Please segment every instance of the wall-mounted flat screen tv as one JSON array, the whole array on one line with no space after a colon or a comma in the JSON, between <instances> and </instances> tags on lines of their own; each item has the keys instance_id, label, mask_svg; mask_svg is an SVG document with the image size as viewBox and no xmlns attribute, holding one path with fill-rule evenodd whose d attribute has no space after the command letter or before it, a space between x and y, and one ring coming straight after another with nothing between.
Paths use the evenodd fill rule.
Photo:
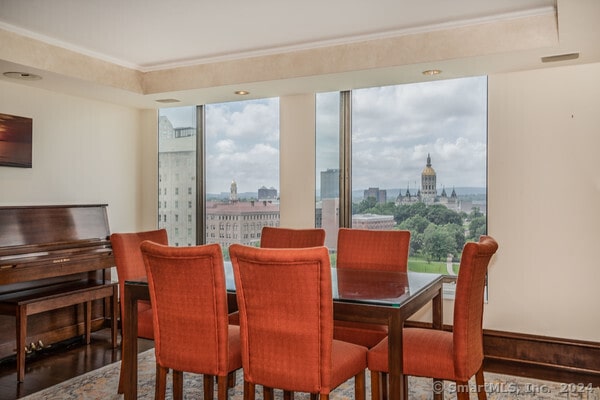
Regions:
<instances>
[{"instance_id":1,"label":"wall-mounted flat screen tv","mask_svg":"<svg viewBox=\"0 0 600 400\"><path fill-rule=\"evenodd\" d=\"M0 166L5 166L27 168L32 168L32 119L28 118L0 113Z\"/></svg>"}]
</instances>

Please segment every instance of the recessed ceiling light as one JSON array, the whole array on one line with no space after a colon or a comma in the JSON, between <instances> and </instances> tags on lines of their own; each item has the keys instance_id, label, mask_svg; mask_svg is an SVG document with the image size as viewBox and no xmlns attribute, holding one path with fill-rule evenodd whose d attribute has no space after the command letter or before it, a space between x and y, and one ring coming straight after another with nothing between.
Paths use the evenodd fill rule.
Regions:
<instances>
[{"instance_id":1,"label":"recessed ceiling light","mask_svg":"<svg viewBox=\"0 0 600 400\"><path fill-rule=\"evenodd\" d=\"M180 100L171 98L167 98L165 99L161 99L155 100L156 102L163 103L176 103L180 102Z\"/></svg>"},{"instance_id":2,"label":"recessed ceiling light","mask_svg":"<svg viewBox=\"0 0 600 400\"><path fill-rule=\"evenodd\" d=\"M250 92L245 90L238 90L234 92L237 95L246 95L250 94Z\"/></svg>"},{"instance_id":3,"label":"recessed ceiling light","mask_svg":"<svg viewBox=\"0 0 600 400\"><path fill-rule=\"evenodd\" d=\"M422 71L422 74L425 75L429 75L429 76L441 74L442 71L438 69L432 69L428 70Z\"/></svg>"},{"instance_id":4,"label":"recessed ceiling light","mask_svg":"<svg viewBox=\"0 0 600 400\"><path fill-rule=\"evenodd\" d=\"M16 72L4 72L3 75L9 78L30 81L40 80L43 78L40 76L35 74L23 72L18 72L14 71Z\"/></svg>"}]
</instances>

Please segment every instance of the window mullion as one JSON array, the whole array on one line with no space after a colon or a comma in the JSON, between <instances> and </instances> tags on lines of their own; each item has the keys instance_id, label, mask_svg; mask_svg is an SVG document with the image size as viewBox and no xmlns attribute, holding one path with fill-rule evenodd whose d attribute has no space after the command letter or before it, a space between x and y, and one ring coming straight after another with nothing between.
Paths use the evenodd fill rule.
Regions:
<instances>
[{"instance_id":1,"label":"window mullion","mask_svg":"<svg viewBox=\"0 0 600 400\"><path fill-rule=\"evenodd\" d=\"M197 127L196 156L196 219L196 245L206 244L206 196L205 167L206 163L205 144L205 107L199 104L196 108Z\"/></svg>"},{"instance_id":2,"label":"window mullion","mask_svg":"<svg viewBox=\"0 0 600 400\"><path fill-rule=\"evenodd\" d=\"M352 215L352 190L351 183L352 151L351 144L352 122L352 102L351 91L342 91L340 94L340 159L340 168L339 191L340 195L339 212L339 227L351 227Z\"/></svg>"}]
</instances>

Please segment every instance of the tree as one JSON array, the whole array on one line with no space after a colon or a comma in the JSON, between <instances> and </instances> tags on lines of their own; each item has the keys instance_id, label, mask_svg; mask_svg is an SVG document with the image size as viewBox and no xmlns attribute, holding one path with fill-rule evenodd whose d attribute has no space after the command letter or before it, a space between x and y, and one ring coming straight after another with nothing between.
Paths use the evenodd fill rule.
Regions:
<instances>
[{"instance_id":1,"label":"tree","mask_svg":"<svg viewBox=\"0 0 600 400\"><path fill-rule=\"evenodd\" d=\"M373 197L369 197L358 203L359 204L354 203L353 208L353 213L356 214L361 214L366 213L371 209L375 207L377 203L377 200Z\"/></svg>"},{"instance_id":2,"label":"tree","mask_svg":"<svg viewBox=\"0 0 600 400\"><path fill-rule=\"evenodd\" d=\"M423 252L429 260L435 260L439 261L446 258L448 254L453 253L456 248L456 242L452 234L446 229L441 229L434 224L430 224L425 230L423 240Z\"/></svg>"},{"instance_id":3,"label":"tree","mask_svg":"<svg viewBox=\"0 0 600 400\"><path fill-rule=\"evenodd\" d=\"M431 223L427 219L420 215L416 215L411 217L399 224L400 229L404 229L417 232L418 233L423 233L427 227Z\"/></svg>"},{"instance_id":4,"label":"tree","mask_svg":"<svg viewBox=\"0 0 600 400\"><path fill-rule=\"evenodd\" d=\"M471 219L484 216L482 212L480 211L479 207L473 207L471 210L471 211L468 216L469 219Z\"/></svg>"},{"instance_id":5,"label":"tree","mask_svg":"<svg viewBox=\"0 0 600 400\"><path fill-rule=\"evenodd\" d=\"M392 202L388 202L384 204L379 204L375 207L378 211L378 214L383 215L394 215L396 212L397 206Z\"/></svg>"},{"instance_id":6,"label":"tree","mask_svg":"<svg viewBox=\"0 0 600 400\"><path fill-rule=\"evenodd\" d=\"M423 203L417 202L412 204L399 206L394 216L395 222L400 223L414 216L419 215L425 217L427 213L427 206Z\"/></svg>"},{"instance_id":7,"label":"tree","mask_svg":"<svg viewBox=\"0 0 600 400\"><path fill-rule=\"evenodd\" d=\"M443 205L439 204L433 204L427 208L427 213L426 218L431 222L435 224L440 226L448 224L462 224L462 219L459 213L449 209Z\"/></svg>"},{"instance_id":8,"label":"tree","mask_svg":"<svg viewBox=\"0 0 600 400\"><path fill-rule=\"evenodd\" d=\"M478 240L481 235L485 235L487 232L487 227L486 220L485 216L481 216L470 219L468 227L469 231L469 238L474 240Z\"/></svg>"},{"instance_id":9,"label":"tree","mask_svg":"<svg viewBox=\"0 0 600 400\"><path fill-rule=\"evenodd\" d=\"M410 251L412 255L417 254L421 250L423 242L423 233L427 227L430 223L422 215L416 215L411 217L399 224L399 228L404 230L408 230L411 232Z\"/></svg>"},{"instance_id":10,"label":"tree","mask_svg":"<svg viewBox=\"0 0 600 400\"><path fill-rule=\"evenodd\" d=\"M466 241L463 225L453 224L447 224L440 228L445 231L449 234L454 238L455 247L452 253L454 257L461 253L463 247Z\"/></svg>"}]
</instances>

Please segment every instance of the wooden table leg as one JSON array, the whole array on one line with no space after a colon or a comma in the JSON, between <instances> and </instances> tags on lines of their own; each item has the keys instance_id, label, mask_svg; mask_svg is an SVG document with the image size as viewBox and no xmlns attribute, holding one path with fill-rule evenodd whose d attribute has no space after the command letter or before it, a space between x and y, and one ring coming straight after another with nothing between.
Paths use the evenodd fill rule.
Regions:
<instances>
[{"instance_id":1,"label":"wooden table leg","mask_svg":"<svg viewBox=\"0 0 600 400\"><path fill-rule=\"evenodd\" d=\"M443 289L440 289L439 293L434 298L432 301L432 325L433 329L443 330ZM441 380L434 379L433 387L434 391L433 395L435 400L443 400L443 381Z\"/></svg>"},{"instance_id":2,"label":"wooden table leg","mask_svg":"<svg viewBox=\"0 0 600 400\"><path fill-rule=\"evenodd\" d=\"M137 350L137 302L132 295L126 284L124 292L124 314L122 324L122 351L121 376L123 387L125 400L133 400L137 399L137 386L138 382L137 375Z\"/></svg>"},{"instance_id":3,"label":"wooden table leg","mask_svg":"<svg viewBox=\"0 0 600 400\"><path fill-rule=\"evenodd\" d=\"M403 322L397 312L390 320L388 326L388 346L389 384L389 400L401 400L405 391L404 385L405 385L402 369L403 351L402 336Z\"/></svg>"}]
</instances>

